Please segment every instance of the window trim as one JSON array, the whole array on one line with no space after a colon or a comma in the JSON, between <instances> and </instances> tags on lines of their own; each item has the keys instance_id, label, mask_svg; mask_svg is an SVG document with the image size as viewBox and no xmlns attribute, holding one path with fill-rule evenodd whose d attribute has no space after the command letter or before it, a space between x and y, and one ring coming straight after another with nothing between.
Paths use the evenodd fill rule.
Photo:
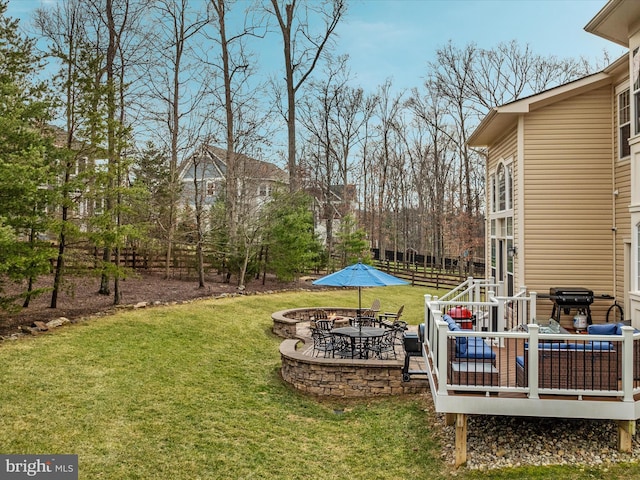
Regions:
<instances>
[{"instance_id":1,"label":"window trim","mask_svg":"<svg viewBox=\"0 0 640 480\"><path fill-rule=\"evenodd\" d=\"M634 135L638 135L640 132L640 47L636 47L633 51L632 58L632 84L631 86L633 95L630 99L632 102L632 116L634 120Z\"/></svg>"},{"instance_id":2,"label":"window trim","mask_svg":"<svg viewBox=\"0 0 640 480\"><path fill-rule=\"evenodd\" d=\"M500 159L491 176L491 214L506 215L513 211L513 196L514 192L513 169L513 160L508 160ZM502 193L500 182L500 174L504 171L504 209L501 204L502 198Z\"/></svg>"},{"instance_id":3,"label":"window trim","mask_svg":"<svg viewBox=\"0 0 640 480\"><path fill-rule=\"evenodd\" d=\"M630 150L629 138L631 137L631 92L629 86L626 85L617 89L616 94L617 129L618 139L618 160L628 159L631 153ZM627 110L624 115L621 106L621 97L626 96L626 104L623 110ZM626 149L624 145L624 136L623 129L628 129L628 136L626 140ZM623 116L626 117L624 123L623 120Z\"/></svg>"}]
</instances>

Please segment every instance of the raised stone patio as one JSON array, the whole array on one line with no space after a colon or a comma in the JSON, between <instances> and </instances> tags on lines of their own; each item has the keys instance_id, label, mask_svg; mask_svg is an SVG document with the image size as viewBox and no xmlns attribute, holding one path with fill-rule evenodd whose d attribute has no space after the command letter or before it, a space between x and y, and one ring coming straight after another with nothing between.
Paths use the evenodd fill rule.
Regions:
<instances>
[{"instance_id":1,"label":"raised stone patio","mask_svg":"<svg viewBox=\"0 0 640 480\"><path fill-rule=\"evenodd\" d=\"M377 396L421 393L429 389L426 377L414 377L408 382L402 382L402 369L404 361L404 348L400 345L396 348L397 359L382 360L374 359L325 358L313 356L313 344L310 331L310 317L317 308L294 309L277 312L272 315L274 323L273 332L287 339L279 346L282 362L281 373L283 379L297 389L314 395L338 397L354 397ZM356 309L337 307L318 307L341 316L355 316ZM421 369L417 359L412 359L411 370Z\"/></svg>"}]
</instances>

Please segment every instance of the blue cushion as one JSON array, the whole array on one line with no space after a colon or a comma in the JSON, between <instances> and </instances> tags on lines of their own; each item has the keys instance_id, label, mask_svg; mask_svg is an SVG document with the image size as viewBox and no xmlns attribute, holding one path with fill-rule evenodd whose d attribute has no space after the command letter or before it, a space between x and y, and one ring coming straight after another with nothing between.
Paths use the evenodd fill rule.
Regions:
<instances>
[{"instance_id":1,"label":"blue cushion","mask_svg":"<svg viewBox=\"0 0 640 480\"><path fill-rule=\"evenodd\" d=\"M563 350L569 348L567 343L557 343L553 342L555 343L540 343L538 347L539 350Z\"/></svg>"},{"instance_id":2,"label":"blue cushion","mask_svg":"<svg viewBox=\"0 0 640 480\"><path fill-rule=\"evenodd\" d=\"M613 350L613 344L610 342L603 342L599 341L591 342L584 343L572 343L568 344L570 349L575 350L585 350L589 351L596 350Z\"/></svg>"},{"instance_id":3,"label":"blue cushion","mask_svg":"<svg viewBox=\"0 0 640 480\"><path fill-rule=\"evenodd\" d=\"M544 342L546 343L539 343L538 346L538 350L563 350L568 348L568 344L564 343L559 343L555 342L549 343ZM528 342L526 342L525 345L525 349L528 349Z\"/></svg>"},{"instance_id":4,"label":"blue cushion","mask_svg":"<svg viewBox=\"0 0 640 480\"><path fill-rule=\"evenodd\" d=\"M589 325L587 329L588 334L599 335L616 335L618 326L617 324L612 324L606 323L608 324L599 324Z\"/></svg>"},{"instance_id":5,"label":"blue cushion","mask_svg":"<svg viewBox=\"0 0 640 480\"><path fill-rule=\"evenodd\" d=\"M469 344L465 353L457 356L459 357L469 359L495 359L495 352L487 345L484 343L481 345L473 345Z\"/></svg>"},{"instance_id":6,"label":"blue cushion","mask_svg":"<svg viewBox=\"0 0 640 480\"><path fill-rule=\"evenodd\" d=\"M443 315L442 319L446 322L450 324L455 322L451 316L447 314Z\"/></svg>"},{"instance_id":7,"label":"blue cushion","mask_svg":"<svg viewBox=\"0 0 640 480\"><path fill-rule=\"evenodd\" d=\"M467 343L469 344L480 345L485 344L484 340L480 337L468 337L467 339Z\"/></svg>"},{"instance_id":8,"label":"blue cushion","mask_svg":"<svg viewBox=\"0 0 640 480\"><path fill-rule=\"evenodd\" d=\"M457 339L456 337L456 352L457 356L463 355L466 353L467 349L467 339L462 337L458 337Z\"/></svg>"},{"instance_id":9,"label":"blue cushion","mask_svg":"<svg viewBox=\"0 0 640 480\"><path fill-rule=\"evenodd\" d=\"M524 368L524 356L516 356L516 364L519 365Z\"/></svg>"},{"instance_id":10,"label":"blue cushion","mask_svg":"<svg viewBox=\"0 0 640 480\"><path fill-rule=\"evenodd\" d=\"M618 335L622 335L622 327L624 326L628 326L621 322L617 324L616 325L616 334ZM640 330L634 328L634 333L636 333L640 332Z\"/></svg>"},{"instance_id":11,"label":"blue cushion","mask_svg":"<svg viewBox=\"0 0 640 480\"><path fill-rule=\"evenodd\" d=\"M461 330L461 327L458 325L454 323L455 324L449 324L449 330L452 331L457 331Z\"/></svg>"}]
</instances>

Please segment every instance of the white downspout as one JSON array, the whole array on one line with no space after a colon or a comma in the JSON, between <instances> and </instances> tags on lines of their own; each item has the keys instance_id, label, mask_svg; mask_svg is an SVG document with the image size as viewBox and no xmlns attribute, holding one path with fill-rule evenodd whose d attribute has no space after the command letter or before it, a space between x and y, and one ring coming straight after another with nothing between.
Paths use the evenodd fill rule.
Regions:
<instances>
[{"instance_id":1,"label":"white downspout","mask_svg":"<svg viewBox=\"0 0 640 480\"><path fill-rule=\"evenodd\" d=\"M524 213L525 209L524 195L525 187L524 183L525 173L524 162L525 164L524 153L524 115L518 116L517 137L517 197L517 220L514 224L514 228L518 230L513 232L517 235L514 240L516 242L518 255L514 259L517 263L517 286L526 284L525 277L525 246L524 242L525 222L525 217Z\"/></svg>"}]
</instances>

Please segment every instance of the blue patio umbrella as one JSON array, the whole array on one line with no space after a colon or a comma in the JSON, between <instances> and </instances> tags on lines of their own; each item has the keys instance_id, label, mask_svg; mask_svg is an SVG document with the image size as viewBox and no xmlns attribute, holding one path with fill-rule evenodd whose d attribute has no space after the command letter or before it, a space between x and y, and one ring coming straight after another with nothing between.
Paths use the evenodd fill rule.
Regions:
<instances>
[{"instance_id":1,"label":"blue patio umbrella","mask_svg":"<svg viewBox=\"0 0 640 480\"><path fill-rule=\"evenodd\" d=\"M312 282L313 285L327 286L358 287L358 310L360 313L361 307L361 287L371 287L388 286L407 285L409 282L381 271L371 266L358 262L326 276L320 278Z\"/></svg>"}]
</instances>

